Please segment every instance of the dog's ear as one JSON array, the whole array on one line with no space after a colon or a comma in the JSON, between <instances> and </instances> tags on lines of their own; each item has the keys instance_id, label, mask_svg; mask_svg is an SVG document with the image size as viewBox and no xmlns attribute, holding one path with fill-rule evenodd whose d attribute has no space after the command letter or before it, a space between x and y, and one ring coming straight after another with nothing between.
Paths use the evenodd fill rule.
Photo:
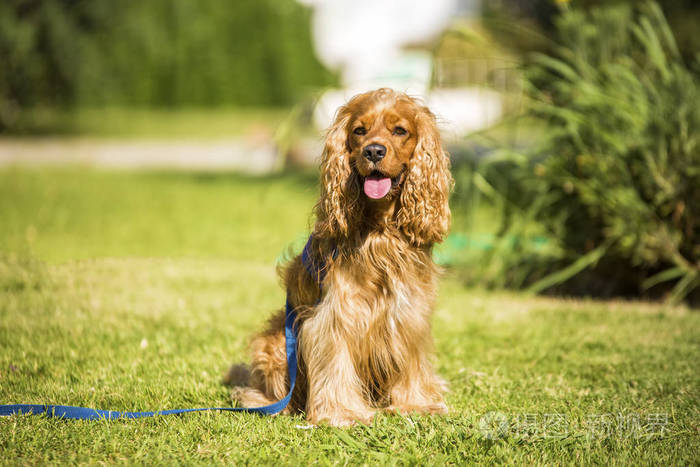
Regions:
<instances>
[{"instance_id":1,"label":"dog's ear","mask_svg":"<svg viewBox=\"0 0 700 467\"><path fill-rule=\"evenodd\" d=\"M314 236L321 238L335 238L341 236L347 236L352 214L352 209L357 202L358 190L352 186L355 182L350 165L350 151L347 131L351 115L350 110L346 107L341 107L338 111L335 121L327 133L321 163L321 189L320 198L316 206L316 224L314 230Z\"/></svg>"},{"instance_id":2,"label":"dog's ear","mask_svg":"<svg viewBox=\"0 0 700 467\"><path fill-rule=\"evenodd\" d=\"M449 156L443 149L439 132L437 128L435 117L427 107L420 107L416 115L417 137L417 144L409 164L407 175L400 198L400 208L397 214L398 225L411 242L418 246L427 245L442 241L449 229L451 216L448 201L450 191L453 185L453 181L450 171L450 163Z\"/></svg>"}]
</instances>

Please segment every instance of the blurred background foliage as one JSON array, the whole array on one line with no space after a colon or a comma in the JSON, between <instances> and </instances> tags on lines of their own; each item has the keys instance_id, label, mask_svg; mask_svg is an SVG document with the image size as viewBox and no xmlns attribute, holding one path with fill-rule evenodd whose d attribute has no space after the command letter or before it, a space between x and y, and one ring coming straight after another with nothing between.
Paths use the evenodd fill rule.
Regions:
<instances>
[{"instance_id":1,"label":"blurred background foliage","mask_svg":"<svg viewBox=\"0 0 700 467\"><path fill-rule=\"evenodd\" d=\"M556 46L556 42L552 41L552 37L556 35L558 18L562 11L573 9L580 11L588 11L604 6L626 5L631 6L642 4L637 0L491 0L483 3L482 22L502 43L513 49L525 54L534 50L542 51ZM680 53L686 64L693 63L700 48L700 36L697 31L700 20L700 3L695 0L658 0L658 4L667 20L675 38Z\"/></svg>"},{"instance_id":2,"label":"blurred background foliage","mask_svg":"<svg viewBox=\"0 0 700 467\"><path fill-rule=\"evenodd\" d=\"M464 23L447 30L432 47L434 62L453 63L486 57L509 65L516 73L506 75L507 95L500 88L507 116L496 126L466 137L452 154L456 184L453 200L454 232L436 254L462 276L465 283L493 287L512 287L537 292L603 296L665 297L671 301L700 301L700 98L698 81L700 74L700 2L693 0L664 0L657 3L616 0L484 0L478 24ZM103 136L238 136L250 124L277 128L275 143L282 160L293 161L292 136L311 121L314 103L306 97L339 81L336 75L322 66L313 52L310 9L294 0L197 0L121 0L5 0L0 2L0 132L7 134L74 133ZM442 85L489 87L488 77L450 82L450 68L445 68Z\"/></svg>"},{"instance_id":3,"label":"blurred background foliage","mask_svg":"<svg viewBox=\"0 0 700 467\"><path fill-rule=\"evenodd\" d=\"M461 205L470 210L483 199L501 215L497 238L484 254L486 260L472 263L466 279L491 285L525 287L532 292L548 291L603 296L666 296L672 303L692 294L700 284L700 90L697 72L687 65L658 4L646 2L636 7L614 5L588 10L568 9L555 19L556 40L549 53L532 54L524 68L527 102L524 119L537 122L537 136L525 148L482 134L481 142L492 150L484 157L475 157L456 168Z\"/></svg>"},{"instance_id":4,"label":"blurred background foliage","mask_svg":"<svg viewBox=\"0 0 700 467\"><path fill-rule=\"evenodd\" d=\"M312 50L309 9L292 0L238 0L232 3L213 0L122 0L118 2L83 0L3 0L0 6L0 130L18 131L27 130L22 112L39 107L70 109L107 106L173 108L178 107L285 106L293 103L310 90L334 82L334 76L319 63Z\"/></svg>"}]
</instances>

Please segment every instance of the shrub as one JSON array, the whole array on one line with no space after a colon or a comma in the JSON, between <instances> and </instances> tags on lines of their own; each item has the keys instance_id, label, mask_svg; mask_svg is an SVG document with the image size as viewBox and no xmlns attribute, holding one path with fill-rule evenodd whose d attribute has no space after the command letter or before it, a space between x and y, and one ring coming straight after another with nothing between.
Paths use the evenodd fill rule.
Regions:
<instances>
[{"instance_id":1,"label":"shrub","mask_svg":"<svg viewBox=\"0 0 700 467\"><path fill-rule=\"evenodd\" d=\"M293 0L239 0L232 2L213 0L124 0L115 2L99 1L49 0L42 1L7 0L0 3L0 131L4 126L12 130L22 111L30 107L121 106L152 107L246 105L289 105L311 88L328 84L333 78L315 58L311 42L310 10Z\"/></svg>"},{"instance_id":2,"label":"shrub","mask_svg":"<svg viewBox=\"0 0 700 467\"><path fill-rule=\"evenodd\" d=\"M519 283L529 284L529 290L537 292L557 287L568 292L577 287L592 295L602 289L608 294L667 293L670 301L679 301L700 285L700 89L697 75L683 62L661 10L652 2L635 9L624 6L602 8L586 13L574 10L564 12L557 20L559 44L552 55L536 55L525 68L526 92L530 99L526 117L539 119L546 126L537 145L523 152L504 147L481 162L476 171L467 173L483 193L496 200L502 213L501 237L522 238L532 232L534 222L540 235L546 235L550 245L544 253L527 242L511 243L490 253L492 259L499 257L501 264L486 277L519 277Z\"/></svg>"}]
</instances>

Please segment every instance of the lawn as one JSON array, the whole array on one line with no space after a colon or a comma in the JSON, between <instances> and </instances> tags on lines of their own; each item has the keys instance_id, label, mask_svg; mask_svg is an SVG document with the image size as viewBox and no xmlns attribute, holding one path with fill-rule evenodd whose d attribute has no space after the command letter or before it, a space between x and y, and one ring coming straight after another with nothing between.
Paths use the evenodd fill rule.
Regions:
<instances>
[{"instance_id":1,"label":"lawn","mask_svg":"<svg viewBox=\"0 0 700 467\"><path fill-rule=\"evenodd\" d=\"M52 136L85 136L93 138L146 139L162 139L213 140L239 137L246 134L256 133L273 134L281 122L289 115L290 108L258 108L186 109L168 110L121 108L78 109L66 111L44 108L40 108L21 113L18 131L36 135L46 134Z\"/></svg>"},{"instance_id":2,"label":"lawn","mask_svg":"<svg viewBox=\"0 0 700 467\"><path fill-rule=\"evenodd\" d=\"M219 382L229 364L246 360L246 342L268 313L282 305L284 296L275 274L275 264L303 243L317 191L313 172L256 178L227 174L104 172L79 169L2 169L0 179L0 403L57 403L120 410L148 410L231 405L228 389ZM0 418L0 462L8 464L78 463L429 464L495 463L696 464L700 461L700 315L697 311L638 302L575 300L524 297L519 294L465 289L450 269L443 280L434 322L438 371L450 382L449 415L440 417L378 415L373 424L344 430L310 426L301 418L267 418L242 414L204 413L130 421L84 422L25 416Z\"/></svg>"}]
</instances>

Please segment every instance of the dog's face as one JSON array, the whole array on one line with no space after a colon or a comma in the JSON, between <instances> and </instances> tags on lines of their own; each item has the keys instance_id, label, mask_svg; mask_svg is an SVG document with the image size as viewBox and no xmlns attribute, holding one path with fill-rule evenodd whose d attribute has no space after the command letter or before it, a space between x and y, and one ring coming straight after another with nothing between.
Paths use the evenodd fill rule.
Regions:
<instances>
[{"instance_id":1,"label":"dog's face","mask_svg":"<svg viewBox=\"0 0 700 467\"><path fill-rule=\"evenodd\" d=\"M448 197L452 182L449 159L442 146L434 115L416 99L389 89L380 89L355 96L339 110L335 121L327 134L321 168L321 197L317 206L317 221L314 235L320 238L347 236L363 227L373 228L367 216L383 219L384 225L377 228L396 227L415 245L425 245L442 240L449 227L450 216ZM382 214L373 217L371 212Z\"/></svg>"},{"instance_id":2,"label":"dog's face","mask_svg":"<svg viewBox=\"0 0 700 467\"><path fill-rule=\"evenodd\" d=\"M370 200L394 199L399 194L417 143L417 126L415 105L405 101L396 101L391 105L368 105L369 103L360 101L354 106L348 129L348 145L350 152L351 164L359 175L364 194Z\"/></svg>"}]
</instances>

